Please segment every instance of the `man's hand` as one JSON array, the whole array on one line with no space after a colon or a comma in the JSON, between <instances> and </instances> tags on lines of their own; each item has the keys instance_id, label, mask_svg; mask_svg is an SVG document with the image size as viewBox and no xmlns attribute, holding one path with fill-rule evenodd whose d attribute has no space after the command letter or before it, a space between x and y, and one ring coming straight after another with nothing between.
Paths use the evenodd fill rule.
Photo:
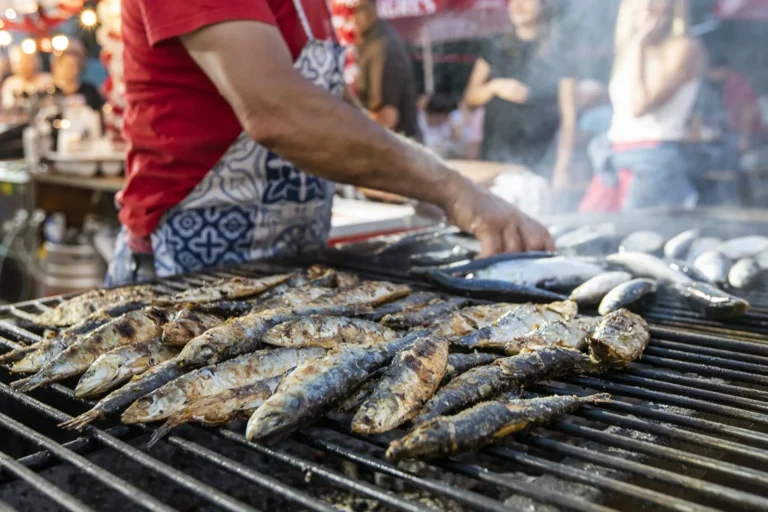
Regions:
<instances>
[{"instance_id":1,"label":"man's hand","mask_svg":"<svg viewBox=\"0 0 768 512\"><path fill-rule=\"evenodd\" d=\"M526 103L528 101L530 92L527 86L518 80L510 78L498 78L492 80L492 87L496 96L506 101L522 104Z\"/></svg>"},{"instance_id":2,"label":"man's hand","mask_svg":"<svg viewBox=\"0 0 768 512\"><path fill-rule=\"evenodd\" d=\"M481 257L504 252L543 251L554 251L554 244L548 231L540 224L523 213L514 206L487 190L480 188L463 178L458 178L456 184L448 188L451 192L444 207L449 221L479 239L482 249Z\"/></svg>"}]
</instances>

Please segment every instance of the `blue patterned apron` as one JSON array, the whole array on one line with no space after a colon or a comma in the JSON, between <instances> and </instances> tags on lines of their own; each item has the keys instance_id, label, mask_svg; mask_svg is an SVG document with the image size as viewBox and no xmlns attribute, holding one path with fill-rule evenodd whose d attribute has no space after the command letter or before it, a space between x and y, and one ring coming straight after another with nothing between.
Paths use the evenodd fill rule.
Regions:
<instances>
[{"instance_id":1,"label":"blue patterned apron","mask_svg":"<svg viewBox=\"0 0 768 512\"><path fill-rule=\"evenodd\" d=\"M329 232L334 186L332 182L303 173L292 164L251 139L242 132L213 168L184 200L166 213L151 236L154 259L154 275L164 277L223 264L234 264L261 258L293 255L325 246ZM305 79L340 97L343 90L344 50L337 42L316 40L300 0L293 1L309 41L293 66ZM127 236L124 227L117 240L113 259L108 268L107 285L116 285L152 277L137 275L136 258L126 243Z\"/></svg>"}]
</instances>

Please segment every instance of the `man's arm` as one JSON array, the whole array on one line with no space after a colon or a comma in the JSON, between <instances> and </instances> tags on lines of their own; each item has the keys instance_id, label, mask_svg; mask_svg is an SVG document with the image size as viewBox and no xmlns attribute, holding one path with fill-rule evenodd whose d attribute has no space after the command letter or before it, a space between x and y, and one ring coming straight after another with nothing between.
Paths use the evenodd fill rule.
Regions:
<instances>
[{"instance_id":1,"label":"man's arm","mask_svg":"<svg viewBox=\"0 0 768 512\"><path fill-rule=\"evenodd\" d=\"M261 22L233 21L208 26L181 37L182 41L192 57L217 87L233 108L247 133L256 141L308 172L334 181L391 192L434 204L445 210L450 221L479 238L486 254L508 251L552 249L551 239L543 227L491 193L478 188L450 169L436 156L378 126L357 110L301 77L293 68L290 54L278 30Z\"/></svg>"}]
</instances>

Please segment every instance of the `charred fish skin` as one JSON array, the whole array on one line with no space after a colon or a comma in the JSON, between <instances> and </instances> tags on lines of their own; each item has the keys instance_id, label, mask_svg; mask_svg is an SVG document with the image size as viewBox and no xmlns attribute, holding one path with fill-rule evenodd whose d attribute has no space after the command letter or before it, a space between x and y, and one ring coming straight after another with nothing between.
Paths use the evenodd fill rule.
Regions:
<instances>
[{"instance_id":1,"label":"charred fish skin","mask_svg":"<svg viewBox=\"0 0 768 512\"><path fill-rule=\"evenodd\" d=\"M61 303L57 307L38 316L36 320L37 325L56 327L69 327L103 308L117 307L121 305L138 301L143 307L144 303L160 294L149 286L137 286L104 290L96 290Z\"/></svg>"},{"instance_id":2,"label":"charred fish skin","mask_svg":"<svg viewBox=\"0 0 768 512\"><path fill-rule=\"evenodd\" d=\"M694 241L700 236L700 229L691 229L682 232L667 241L664 246L664 257L671 259L685 259Z\"/></svg>"},{"instance_id":3,"label":"charred fish skin","mask_svg":"<svg viewBox=\"0 0 768 512\"><path fill-rule=\"evenodd\" d=\"M33 376L15 382L11 385L16 390L24 392L83 373L103 353L117 347L151 339L161 335L161 326L168 321L170 315L169 310L155 307L149 307L144 309L128 313L103 326L70 346L43 367Z\"/></svg>"},{"instance_id":4,"label":"charred fish skin","mask_svg":"<svg viewBox=\"0 0 768 512\"><path fill-rule=\"evenodd\" d=\"M188 404L196 400L257 381L282 375L297 366L324 356L327 351L319 348L306 348L300 349L286 348L275 350L262 350L222 363L205 367L186 374L172 381L136 400L122 415L121 419L124 424L144 423L164 420L182 409Z\"/></svg>"},{"instance_id":5,"label":"charred fish skin","mask_svg":"<svg viewBox=\"0 0 768 512\"><path fill-rule=\"evenodd\" d=\"M445 377L452 378L469 370L476 367L487 365L502 357L497 354L477 352L467 354L457 353L448 355L446 371Z\"/></svg>"},{"instance_id":6,"label":"charred fish skin","mask_svg":"<svg viewBox=\"0 0 768 512\"><path fill-rule=\"evenodd\" d=\"M607 294L600 303L598 310L599 315L604 315L633 305L648 295L656 292L658 288L656 281L645 278L637 278L618 285Z\"/></svg>"},{"instance_id":7,"label":"charred fish skin","mask_svg":"<svg viewBox=\"0 0 768 512\"><path fill-rule=\"evenodd\" d=\"M160 364L150 369L139 378L114 391L101 400L90 410L78 416L59 425L63 428L80 430L91 422L103 418L107 415L115 413L119 411L141 397L167 383L185 374L185 369L179 362L177 357Z\"/></svg>"},{"instance_id":8,"label":"charred fish skin","mask_svg":"<svg viewBox=\"0 0 768 512\"><path fill-rule=\"evenodd\" d=\"M750 288L757 283L764 272L756 260L751 258L743 258L737 261L731 268L728 275L728 282L733 288L740 289Z\"/></svg>"},{"instance_id":9,"label":"charred fish skin","mask_svg":"<svg viewBox=\"0 0 768 512\"><path fill-rule=\"evenodd\" d=\"M331 316L346 316L356 314L360 312L359 306L340 306L329 305L301 308L289 308L270 310L258 313L252 313L241 317L229 319L222 324L207 331L187 344L177 358L184 367L191 369L220 362L264 347L263 336L272 328L282 323L292 321L313 314L323 314Z\"/></svg>"},{"instance_id":10,"label":"charred fish skin","mask_svg":"<svg viewBox=\"0 0 768 512\"><path fill-rule=\"evenodd\" d=\"M251 278L237 277L229 279L225 279L193 289L184 291L155 302L159 305L190 302L212 302L220 300L230 300L244 298L258 295L269 289L286 281L295 275L291 273L274 275L258 278Z\"/></svg>"},{"instance_id":11,"label":"charred fish skin","mask_svg":"<svg viewBox=\"0 0 768 512\"><path fill-rule=\"evenodd\" d=\"M381 319L381 323L389 327L396 329L407 329L428 324L467 305L469 299L461 298L452 298L442 301L437 301L420 308L409 311L387 315Z\"/></svg>"},{"instance_id":12,"label":"charred fish skin","mask_svg":"<svg viewBox=\"0 0 768 512\"><path fill-rule=\"evenodd\" d=\"M386 458L391 461L396 461L406 458L428 458L445 457L479 449L491 443L495 440L532 427L549 423L560 417L574 412L584 404L609 401L611 396L603 393L585 397L569 396L555 396L522 400L492 400L478 404L453 416L439 417L420 425L404 437L391 443L386 453Z\"/></svg>"},{"instance_id":13,"label":"charred fish skin","mask_svg":"<svg viewBox=\"0 0 768 512\"><path fill-rule=\"evenodd\" d=\"M379 434L395 428L412 417L429 398L434 394L442 379L446 369L449 345L445 338L433 337L425 337L416 341L412 347L399 353L369 398L359 409L352 422L352 430L362 434Z\"/></svg>"},{"instance_id":14,"label":"charred fish skin","mask_svg":"<svg viewBox=\"0 0 768 512\"><path fill-rule=\"evenodd\" d=\"M337 293L317 299L306 304L306 308L335 306L339 305L376 307L403 297L409 294L411 290L410 286L383 281L365 281L358 285L347 288L340 289Z\"/></svg>"},{"instance_id":15,"label":"charred fish skin","mask_svg":"<svg viewBox=\"0 0 768 512\"><path fill-rule=\"evenodd\" d=\"M79 339L75 335L45 340L33 346L20 349L6 355L10 359L22 356L9 370L13 373L34 373L38 371L75 343Z\"/></svg>"},{"instance_id":16,"label":"charred fish skin","mask_svg":"<svg viewBox=\"0 0 768 512\"><path fill-rule=\"evenodd\" d=\"M491 325L520 304L504 303L487 305L473 306L464 309L438 320L435 327L434 334L449 337L466 335L478 329Z\"/></svg>"},{"instance_id":17,"label":"charred fish skin","mask_svg":"<svg viewBox=\"0 0 768 512\"><path fill-rule=\"evenodd\" d=\"M78 398L86 398L106 392L126 382L136 375L142 373L148 369L172 358L178 354L178 349L164 345L159 339L151 340L117 348L99 356L83 375L77 385L75 393Z\"/></svg>"},{"instance_id":18,"label":"charred fish skin","mask_svg":"<svg viewBox=\"0 0 768 512\"><path fill-rule=\"evenodd\" d=\"M609 271L600 274L585 282L573 290L569 298L574 301L580 306L585 305L598 305L608 292L617 286L632 279L632 274L622 271Z\"/></svg>"},{"instance_id":19,"label":"charred fish skin","mask_svg":"<svg viewBox=\"0 0 768 512\"><path fill-rule=\"evenodd\" d=\"M189 308L184 308L175 314L172 320L163 326L161 338L164 344L172 346L183 346L193 339L201 335L208 330L224 322L225 318L220 315L199 311Z\"/></svg>"},{"instance_id":20,"label":"charred fish skin","mask_svg":"<svg viewBox=\"0 0 768 512\"><path fill-rule=\"evenodd\" d=\"M248 417L272 395L284 375L280 375L199 399L187 405L181 410L171 415L167 421L154 432L147 447L150 448L173 429L185 423L194 422L209 426L222 425L247 415Z\"/></svg>"},{"instance_id":21,"label":"charred fish skin","mask_svg":"<svg viewBox=\"0 0 768 512\"><path fill-rule=\"evenodd\" d=\"M503 349L518 336L522 336L542 323L570 318L575 316L578 312L576 303L572 301L563 301L545 305L525 304L514 308L494 324L480 329L463 337L452 340L453 345L462 349L473 350L480 348Z\"/></svg>"},{"instance_id":22,"label":"charred fish skin","mask_svg":"<svg viewBox=\"0 0 768 512\"><path fill-rule=\"evenodd\" d=\"M246 434L247 440L274 440L282 438L308 421L313 420L333 407L336 402L346 396L360 385L370 374L391 361L398 352L407 348L414 343L416 339L426 333L420 332L371 347L355 345L347 345L334 350L321 360L310 362L298 367L282 381L275 393L253 414L248 423Z\"/></svg>"},{"instance_id":23,"label":"charred fish skin","mask_svg":"<svg viewBox=\"0 0 768 512\"><path fill-rule=\"evenodd\" d=\"M632 362L640 358L650 339L649 327L643 318L624 309L609 313L603 317L595 329L589 344L590 360L600 368L622 368L628 366Z\"/></svg>"},{"instance_id":24,"label":"charred fish skin","mask_svg":"<svg viewBox=\"0 0 768 512\"><path fill-rule=\"evenodd\" d=\"M533 347L558 346L576 349L581 351L587 348L589 339L600 319L583 317L567 321L560 320L545 323L528 333L517 338L512 342L506 345L504 350L507 355L517 355L525 349Z\"/></svg>"},{"instance_id":25,"label":"charred fish skin","mask_svg":"<svg viewBox=\"0 0 768 512\"><path fill-rule=\"evenodd\" d=\"M372 321L352 318L311 315L292 321L283 323L269 330L262 338L263 342L269 345L285 347L307 347L311 346L327 348L332 348L343 343L350 343L367 345L379 343L399 337L394 330Z\"/></svg>"},{"instance_id":26,"label":"charred fish skin","mask_svg":"<svg viewBox=\"0 0 768 512\"><path fill-rule=\"evenodd\" d=\"M518 392L527 384L556 377L571 371L578 371L588 361L586 356L577 350L561 347L544 347L539 349L527 350L518 355L499 359L490 365L474 368L456 377L434 395L426 404L414 423L420 424L435 418L472 405L499 393L511 391Z\"/></svg>"},{"instance_id":27,"label":"charred fish skin","mask_svg":"<svg viewBox=\"0 0 768 512\"><path fill-rule=\"evenodd\" d=\"M414 310L427 305L442 298L441 295L431 292L416 292L396 301L383 305L377 308L371 313L363 317L364 319L378 322L382 320L385 316L399 314Z\"/></svg>"},{"instance_id":28,"label":"charred fish skin","mask_svg":"<svg viewBox=\"0 0 768 512\"><path fill-rule=\"evenodd\" d=\"M690 306L694 309L702 313L709 318L720 319L737 317L745 314L750 308L750 303L743 299L727 293L712 285L702 282L694 282L688 285L675 285L667 289L679 296Z\"/></svg>"}]
</instances>

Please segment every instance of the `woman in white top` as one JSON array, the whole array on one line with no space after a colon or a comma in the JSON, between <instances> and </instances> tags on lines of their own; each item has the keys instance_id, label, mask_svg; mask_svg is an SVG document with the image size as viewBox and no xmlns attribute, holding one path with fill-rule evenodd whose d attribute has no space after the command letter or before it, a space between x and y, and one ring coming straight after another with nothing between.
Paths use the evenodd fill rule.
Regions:
<instances>
[{"instance_id":1,"label":"woman in white top","mask_svg":"<svg viewBox=\"0 0 768 512\"><path fill-rule=\"evenodd\" d=\"M39 56L37 52L30 54L24 53L18 45L10 49L10 64L13 75L9 77L3 82L1 92L3 109L8 109L14 106L18 98L22 97L25 95L29 97L43 91L52 84L51 74L45 73L38 72L39 60Z\"/></svg>"},{"instance_id":2,"label":"woman in white top","mask_svg":"<svg viewBox=\"0 0 768 512\"><path fill-rule=\"evenodd\" d=\"M687 165L682 146L687 136L690 117L700 86L700 80L705 68L704 51L696 40L687 36L687 6L683 0L623 0L619 13L616 36L616 55L610 87L613 115L608 136L612 145L613 155L611 163L614 179L616 171L631 172L631 181L622 206L624 210L657 206L694 206L697 199L697 193L687 175ZM600 176L612 176L610 172Z\"/></svg>"}]
</instances>

